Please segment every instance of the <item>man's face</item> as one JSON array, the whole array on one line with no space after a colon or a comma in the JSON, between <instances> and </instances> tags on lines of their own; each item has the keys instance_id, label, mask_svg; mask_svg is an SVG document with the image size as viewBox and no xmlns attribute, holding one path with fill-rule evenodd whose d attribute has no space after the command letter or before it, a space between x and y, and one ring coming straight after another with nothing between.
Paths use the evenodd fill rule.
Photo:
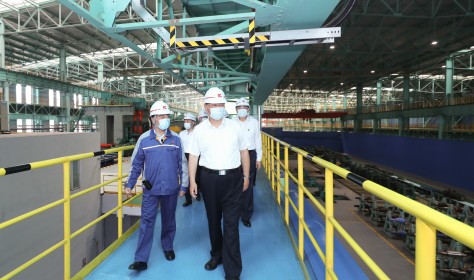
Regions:
<instances>
[{"instance_id":1,"label":"man's face","mask_svg":"<svg viewBox=\"0 0 474 280\"><path fill-rule=\"evenodd\" d=\"M184 123L188 123L192 125L191 126L195 124L195 121L187 119L186 120L185 118Z\"/></svg>"},{"instance_id":2,"label":"man's face","mask_svg":"<svg viewBox=\"0 0 474 280\"><path fill-rule=\"evenodd\" d=\"M159 124L159 120L162 119L169 119L169 115L155 115L151 116L152 123L155 125L158 125Z\"/></svg>"},{"instance_id":3,"label":"man's face","mask_svg":"<svg viewBox=\"0 0 474 280\"><path fill-rule=\"evenodd\" d=\"M238 106L237 105L236 110L243 109L247 110L247 113L249 108L250 107L244 106Z\"/></svg>"},{"instance_id":4,"label":"man's face","mask_svg":"<svg viewBox=\"0 0 474 280\"><path fill-rule=\"evenodd\" d=\"M205 109L208 114L210 115L210 109L213 108L225 107L225 103L206 103L205 105Z\"/></svg>"}]
</instances>

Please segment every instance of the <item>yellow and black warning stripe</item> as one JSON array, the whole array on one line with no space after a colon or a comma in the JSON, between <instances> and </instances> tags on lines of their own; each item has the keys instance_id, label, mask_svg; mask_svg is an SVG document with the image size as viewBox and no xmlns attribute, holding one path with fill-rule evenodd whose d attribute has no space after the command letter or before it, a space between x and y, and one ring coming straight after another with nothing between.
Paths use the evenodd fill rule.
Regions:
<instances>
[{"instance_id":1,"label":"yellow and black warning stripe","mask_svg":"<svg viewBox=\"0 0 474 280\"><path fill-rule=\"evenodd\" d=\"M191 41L183 42L176 42L177 47L183 48L188 47L198 47L217 46L235 44L239 44L244 42L244 38L242 37L237 37L235 38L218 39L212 40Z\"/></svg>"},{"instance_id":2,"label":"yellow and black warning stripe","mask_svg":"<svg viewBox=\"0 0 474 280\"><path fill-rule=\"evenodd\" d=\"M227 45L242 44L246 41L244 37L236 37L234 38L227 38L221 39L207 40L193 41L179 42L181 41L176 42L175 47L181 48L198 47L209 47L222 46ZM269 36L265 35L261 35L259 36L255 36L255 41L258 42L266 42L270 40Z\"/></svg>"},{"instance_id":3,"label":"yellow and black warning stripe","mask_svg":"<svg viewBox=\"0 0 474 280\"><path fill-rule=\"evenodd\" d=\"M348 173L346 177L346 179L360 186L362 186L365 181L367 181L369 180L365 178L356 174L352 173Z\"/></svg>"},{"instance_id":4,"label":"yellow and black warning stripe","mask_svg":"<svg viewBox=\"0 0 474 280\"><path fill-rule=\"evenodd\" d=\"M175 48L176 46L176 27L174 26L170 26L170 44L171 48Z\"/></svg>"},{"instance_id":5,"label":"yellow and black warning stripe","mask_svg":"<svg viewBox=\"0 0 474 280\"><path fill-rule=\"evenodd\" d=\"M253 19L249 21L249 28L248 26L249 34L249 40L250 46L252 46L254 45L256 40L255 31L255 19Z\"/></svg>"},{"instance_id":6,"label":"yellow and black warning stripe","mask_svg":"<svg viewBox=\"0 0 474 280\"><path fill-rule=\"evenodd\" d=\"M45 160L47 161L34 162L10 167L0 168L0 176L8 175L27 171L37 169L39 168L53 165L51 160ZM93 157L106 154L106 151L101 150L101 151L92 152L84 154L83 155L87 157L89 154L89 157Z\"/></svg>"}]
</instances>

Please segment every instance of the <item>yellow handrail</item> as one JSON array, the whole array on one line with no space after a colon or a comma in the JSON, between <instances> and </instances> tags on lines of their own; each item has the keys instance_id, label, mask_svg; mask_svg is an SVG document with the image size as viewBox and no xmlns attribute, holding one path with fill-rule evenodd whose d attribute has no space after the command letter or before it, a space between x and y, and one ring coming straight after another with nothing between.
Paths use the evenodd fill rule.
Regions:
<instances>
[{"instance_id":1,"label":"yellow handrail","mask_svg":"<svg viewBox=\"0 0 474 280\"><path fill-rule=\"evenodd\" d=\"M102 151L92 152L62 157L10 167L0 168L0 176L4 176L20 172L26 172L30 170L38 169L63 164L63 198L18 216L4 222L0 223L0 230L8 227L37 215L47 210L63 204L63 219L64 224L63 229L63 240L37 255L0 278L3 279L10 279L62 246L64 251L64 279L67 280L71 278L71 271L70 267L71 257L70 253L71 248L70 243L72 239L107 217L117 211L118 227L118 240L122 235L122 210L123 206L128 204L134 199L141 195L140 193L122 202L122 179L127 177L129 174L122 174L122 161L123 151L134 149L134 145L110 149ZM116 181L118 181L118 205L111 210L92 221L75 232L71 234L71 200ZM90 158L101 155L118 152L118 175L117 177L79 192L71 195L70 186L70 162Z\"/></svg>"},{"instance_id":2,"label":"yellow handrail","mask_svg":"<svg viewBox=\"0 0 474 280\"><path fill-rule=\"evenodd\" d=\"M273 191L276 191L273 180L275 176L280 180L279 171L281 167L284 171L284 220L287 227L289 227L289 213L290 205L298 216L298 237L296 251L304 269L304 232L309 237L319 256L326 265L326 279L337 279L334 269L334 228L347 243L359 256L373 273L380 279L390 279L350 236L334 218L333 197L333 190L334 186L333 177L335 173L345 179L357 184L367 191L416 217L416 256L415 279L429 279L434 280L436 276L436 230L440 231L469 247L474 249L474 228L455 219L371 181L350 172L336 165L317 157L265 133L262 133L262 139L264 155L264 166ZM325 208L314 198L304 185L303 174L303 157L325 168ZM325 217L326 225L326 251L324 255L304 220L303 202L305 193ZM288 154L289 149L297 154L298 176L294 176L289 169ZM298 204L293 203L289 195L289 178L293 179L298 188ZM283 162L279 156L280 145L284 147L284 157ZM275 198L279 205L279 192ZM276 153L274 149L275 143L278 149ZM275 169L279 170L276 174Z\"/></svg>"}]
</instances>

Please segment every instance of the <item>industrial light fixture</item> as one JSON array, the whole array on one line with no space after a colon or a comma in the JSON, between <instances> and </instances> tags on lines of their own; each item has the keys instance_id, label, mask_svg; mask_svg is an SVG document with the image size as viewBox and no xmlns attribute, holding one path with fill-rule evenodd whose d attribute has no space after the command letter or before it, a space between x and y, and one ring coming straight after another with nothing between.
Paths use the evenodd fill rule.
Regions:
<instances>
[{"instance_id":1,"label":"industrial light fixture","mask_svg":"<svg viewBox=\"0 0 474 280\"><path fill-rule=\"evenodd\" d=\"M433 41L432 40L431 45L437 45L439 43L437 41Z\"/></svg>"},{"instance_id":2,"label":"industrial light fixture","mask_svg":"<svg viewBox=\"0 0 474 280\"><path fill-rule=\"evenodd\" d=\"M336 46L332 45L331 44L330 49L335 49L335 47Z\"/></svg>"},{"instance_id":3,"label":"industrial light fixture","mask_svg":"<svg viewBox=\"0 0 474 280\"><path fill-rule=\"evenodd\" d=\"M376 72L373 70L371 70L372 75L374 73Z\"/></svg>"},{"instance_id":4,"label":"industrial light fixture","mask_svg":"<svg viewBox=\"0 0 474 280\"><path fill-rule=\"evenodd\" d=\"M302 71L306 74L308 71L306 70Z\"/></svg>"},{"instance_id":5,"label":"industrial light fixture","mask_svg":"<svg viewBox=\"0 0 474 280\"><path fill-rule=\"evenodd\" d=\"M342 83L341 81L340 85L344 85L343 81Z\"/></svg>"}]
</instances>

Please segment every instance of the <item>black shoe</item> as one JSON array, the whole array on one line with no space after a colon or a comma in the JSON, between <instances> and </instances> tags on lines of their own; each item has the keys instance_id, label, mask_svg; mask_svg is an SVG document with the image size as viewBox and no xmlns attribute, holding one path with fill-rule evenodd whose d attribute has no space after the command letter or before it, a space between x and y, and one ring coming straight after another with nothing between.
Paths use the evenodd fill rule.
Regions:
<instances>
[{"instance_id":1,"label":"black shoe","mask_svg":"<svg viewBox=\"0 0 474 280\"><path fill-rule=\"evenodd\" d=\"M242 220L243 225L247 227L251 227L251 223L250 220Z\"/></svg>"},{"instance_id":2,"label":"black shoe","mask_svg":"<svg viewBox=\"0 0 474 280\"><path fill-rule=\"evenodd\" d=\"M201 200L201 196L199 192L196 196L196 200L199 201Z\"/></svg>"},{"instance_id":3,"label":"black shoe","mask_svg":"<svg viewBox=\"0 0 474 280\"><path fill-rule=\"evenodd\" d=\"M185 201L187 202L183 203L183 207L186 207L192 204L192 202L190 201Z\"/></svg>"},{"instance_id":4,"label":"black shoe","mask_svg":"<svg viewBox=\"0 0 474 280\"><path fill-rule=\"evenodd\" d=\"M175 258L175 254L173 250L169 251L164 251L165 258L169 261L173 261Z\"/></svg>"},{"instance_id":5,"label":"black shoe","mask_svg":"<svg viewBox=\"0 0 474 280\"><path fill-rule=\"evenodd\" d=\"M135 262L128 267L131 270L139 271L146 270L147 268L147 262Z\"/></svg>"},{"instance_id":6,"label":"black shoe","mask_svg":"<svg viewBox=\"0 0 474 280\"><path fill-rule=\"evenodd\" d=\"M215 270L216 269L218 265L222 263L222 260L214 260L212 259L208 261L205 265L205 269L209 271Z\"/></svg>"}]
</instances>

